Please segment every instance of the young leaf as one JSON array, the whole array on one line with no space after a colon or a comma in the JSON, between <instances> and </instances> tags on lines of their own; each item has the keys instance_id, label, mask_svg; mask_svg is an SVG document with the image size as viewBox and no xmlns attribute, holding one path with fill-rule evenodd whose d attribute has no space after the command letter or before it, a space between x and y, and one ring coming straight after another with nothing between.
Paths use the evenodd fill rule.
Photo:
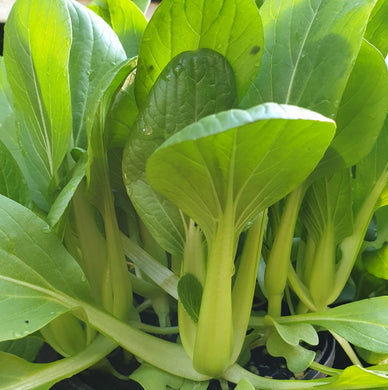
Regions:
<instances>
[{"instance_id":1,"label":"young leaf","mask_svg":"<svg viewBox=\"0 0 388 390\"><path fill-rule=\"evenodd\" d=\"M272 356L279 357L284 357L287 362L287 366L289 370L295 373L302 372L308 368L308 367L313 361L315 357L315 352L307 349L299 345L300 344L295 345L287 343L276 331L272 332L267 341L266 347L268 351Z\"/></svg>"},{"instance_id":2,"label":"young leaf","mask_svg":"<svg viewBox=\"0 0 388 390\"><path fill-rule=\"evenodd\" d=\"M182 303L185 310L189 315L194 322L197 323L199 315L202 297L203 288L201 284L195 276L191 274L186 274L180 278L178 285L178 293L180 302Z\"/></svg>"},{"instance_id":3,"label":"young leaf","mask_svg":"<svg viewBox=\"0 0 388 390\"><path fill-rule=\"evenodd\" d=\"M171 253L177 254L183 251L185 233L181 214L175 206L155 192L149 184L145 174L146 161L156 148L174 133L205 116L231 108L236 104L236 88L233 72L227 61L220 54L208 49L200 49L193 52L184 52L175 57L162 72L146 100L137 118L123 155L123 175L128 194L138 213L151 233L162 247Z\"/></svg>"},{"instance_id":4,"label":"young leaf","mask_svg":"<svg viewBox=\"0 0 388 390\"><path fill-rule=\"evenodd\" d=\"M238 93L240 99L254 79L259 68L263 45L262 25L258 10L253 1L245 0L224 0L215 2L211 0L174 0L162 2L155 12L145 31L139 53L139 65L135 87L137 103L142 106L153 85L161 72L171 59L180 53L189 50L195 50L199 48L207 48L212 49L225 56L231 65L236 77Z\"/></svg>"},{"instance_id":5,"label":"young leaf","mask_svg":"<svg viewBox=\"0 0 388 390\"><path fill-rule=\"evenodd\" d=\"M111 28L92 12L77 2L68 1L66 2L71 19L72 35L72 43L69 61L69 72L71 92L72 116L74 146L86 148L87 144L86 123L90 106L97 95L101 95L101 81L105 76L109 72L126 59L126 55L118 38L114 33Z\"/></svg>"},{"instance_id":6,"label":"young leaf","mask_svg":"<svg viewBox=\"0 0 388 390\"><path fill-rule=\"evenodd\" d=\"M235 389L236 390L253 390L255 389L252 384L248 381L244 379L243 379L239 381Z\"/></svg>"},{"instance_id":7,"label":"young leaf","mask_svg":"<svg viewBox=\"0 0 388 390\"><path fill-rule=\"evenodd\" d=\"M280 0L266 0L260 10L263 21L265 41L265 48L260 70L243 103L244 107L251 106L265 102L273 102L298 105L318 112L332 118L336 112L350 73L359 50L368 19L374 5L375 1L364 0L360 1L346 0L339 2L335 0L324 1L320 0L313 2L306 0L291 3Z\"/></svg>"},{"instance_id":8,"label":"young leaf","mask_svg":"<svg viewBox=\"0 0 388 390\"><path fill-rule=\"evenodd\" d=\"M198 223L209 240L214 235L218 221L222 218L228 204L232 205L234 232L238 235L250 219L285 195L306 178L319 160L330 142L334 132L334 125L332 121L315 113L292 106L285 106L270 103L254 107L247 111L232 110L209 116L189 126L170 138L152 154L147 163L147 176L152 185Z\"/></svg>"},{"instance_id":9,"label":"young leaf","mask_svg":"<svg viewBox=\"0 0 388 390\"><path fill-rule=\"evenodd\" d=\"M4 58L9 82L11 86L15 107L18 114L20 136L19 140L29 169L25 174L30 187L33 191L33 198L40 207L47 209L50 200L49 187L67 151L71 135L71 108L68 72L68 61L71 43L71 32L70 19L64 2L56 0L45 1L35 0L19 0L13 8L9 16L5 30L4 51Z\"/></svg>"}]
</instances>

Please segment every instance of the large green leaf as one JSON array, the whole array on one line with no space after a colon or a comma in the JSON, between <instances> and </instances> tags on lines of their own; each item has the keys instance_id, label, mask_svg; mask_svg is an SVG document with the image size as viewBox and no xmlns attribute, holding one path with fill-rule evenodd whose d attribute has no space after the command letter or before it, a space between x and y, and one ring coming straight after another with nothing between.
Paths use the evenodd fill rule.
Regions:
<instances>
[{"instance_id":1,"label":"large green leaf","mask_svg":"<svg viewBox=\"0 0 388 390\"><path fill-rule=\"evenodd\" d=\"M145 31L139 53L139 65L136 82L136 99L141 106L152 87L161 72L170 60L181 52L201 48L210 48L225 56L231 65L236 76L238 93L241 98L255 77L259 67L262 54L263 42L262 27L258 9L252 0L224 0L216 2L212 0L172 0L163 2L156 10Z\"/></svg>"},{"instance_id":2,"label":"large green leaf","mask_svg":"<svg viewBox=\"0 0 388 390\"><path fill-rule=\"evenodd\" d=\"M4 55L8 78L12 91L14 102L18 115L20 136L19 140L28 166L28 171L24 173L31 189L33 190L33 198L41 207L46 208L49 203L49 186L59 167L67 150L71 134L71 106L68 73L68 63L71 41L71 32L70 19L64 2L57 0L44 1L38 0L19 0L13 8L9 16L5 30Z\"/></svg>"},{"instance_id":3,"label":"large green leaf","mask_svg":"<svg viewBox=\"0 0 388 390\"><path fill-rule=\"evenodd\" d=\"M333 118L337 110L340 100L360 47L369 16L375 2L370 0L318 0L314 1L300 0L291 2L280 0L266 0L260 10L263 22L265 39L265 48L261 66L257 77L244 100L244 106L250 106L264 102L274 102L297 105L308 108Z\"/></svg>"},{"instance_id":4,"label":"large green leaf","mask_svg":"<svg viewBox=\"0 0 388 390\"><path fill-rule=\"evenodd\" d=\"M388 296L383 296L350 303L330 309L324 312L311 313L304 315L300 315L275 319L280 323L304 322L323 327L336 333L344 338L353 344L374 352L383 353L388 353L388 339L387 335L388 329Z\"/></svg>"},{"instance_id":5,"label":"large green leaf","mask_svg":"<svg viewBox=\"0 0 388 390\"><path fill-rule=\"evenodd\" d=\"M388 4L386 0L378 0L374 8L369 21L365 35L365 38L370 42L378 49L379 49L384 57L388 54Z\"/></svg>"},{"instance_id":6,"label":"large green leaf","mask_svg":"<svg viewBox=\"0 0 388 390\"><path fill-rule=\"evenodd\" d=\"M70 256L63 247L55 234L49 230L49 226L24 207L0 195L0 291L0 321L2 325L0 331L0 340L20 338L39 329L57 316L68 310L70 304L68 297L81 297L87 301L90 299L87 282L78 264Z\"/></svg>"},{"instance_id":7,"label":"large green leaf","mask_svg":"<svg viewBox=\"0 0 388 390\"><path fill-rule=\"evenodd\" d=\"M366 41L363 41L361 48L341 99L338 111L336 115L337 133L324 158L319 165L315 174L320 174L354 165L369 153L373 146L384 122L388 108L388 71L384 59L379 51Z\"/></svg>"},{"instance_id":8,"label":"large green leaf","mask_svg":"<svg viewBox=\"0 0 388 390\"><path fill-rule=\"evenodd\" d=\"M169 139L149 158L147 166L147 175L152 185L197 222L204 231L208 238L213 236L218 222L228 206L232 206L235 232L241 232L247 222L258 213L283 197L305 179L318 162L331 140L335 129L334 122L316 113L296 107L269 103L246 110L232 110L209 116L189 126Z\"/></svg>"},{"instance_id":9,"label":"large green leaf","mask_svg":"<svg viewBox=\"0 0 388 390\"><path fill-rule=\"evenodd\" d=\"M123 159L123 174L128 193L137 211L149 230L162 247L172 253L182 253L185 233L181 214L177 208L157 193L149 184L145 174L146 161L153 151L169 137L191 123L196 121L205 116L233 107L236 103L236 89L233 71L225 59L217 53L208 49L200 49L193 52L182 53L173 59L163 71L148 96L133 127L131 136L125 148Z\"/></svg>"},{"instance_id":10,"label":"large green leaf","mask_svg":"<svg viewBox=\"0 0 388 390\"><path fill-rule=\"evenodd\" d=\"M79 147L86 148L87 144L86 123L89 109L95 96L100 94L101 82L105 75L126 59L126 55L118 38L109 26L92 12L77 2L71 1L66 2L71 19L72 35L72 43L69 61L72 113L74 145Z\"/></svg>"}]
</instances>

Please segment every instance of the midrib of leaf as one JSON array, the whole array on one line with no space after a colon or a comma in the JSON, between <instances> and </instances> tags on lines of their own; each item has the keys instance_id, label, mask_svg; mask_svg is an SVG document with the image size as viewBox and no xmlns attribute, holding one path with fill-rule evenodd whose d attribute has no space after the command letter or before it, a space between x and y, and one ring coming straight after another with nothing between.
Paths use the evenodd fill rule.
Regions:
<instances>
[{"instance_id":1,"label":"midrib of leaf","mask_svg":"<svg viewBox=\"0 0 388 390\"><path fill-rule=\"evenodd\" d=\"M58 292L57 293L55 289L51 290L41 287L35 285L30 283L24 282L20 280L5 276L0 275L0 280L2 280L14 284L18 286L24 287L34 291L40 292L44 294L44 296L40 298L50 299L55 302L65 307L70 308L74 307L74 301L67 298L71 298L62 293ZM18 298L23 296L15 295L14 297ZM6 296L12 297L10 294ZM40 297L32 297L34 298L38 298Z\"/></svg>"},{"instance_id":2,"label":"midrib of leaf","mask_svg":"<svg viewBox=\"0 0 388 390\"><path fill-rule=\"evenodd\" d=\"M42 147L46 150L46 154L48 159L49 169L48 173L51 176L53 172L52 149L52 146L48 134L47 125L45 119L41 94L38 86L38 82L34 65L32 55L32 53L29 53L28 57L33 77L33 81L36 97L37 95L37 100L41 117L42 131L39 125L38 130L42 137ZM28 34L29 46L31 47L30 37L31 37L29 29ZM30 8L28 18L30 20ZM39 119L36 117L37 123L39 123ZM35 110L34 113L35 116ZM43 165L46 166L46 164Z\"/></svg>"},{"instance_id":3,"label":"midrib of leaf","mask_svg":"<svg viewBox=\"0 0 388 390\"><path fill-rule=\"evenodd\" d=\"M301 44L297 59L292 71L291 77L287 94L285 102L285 104L289 104L291 94L298 66L301 59L305 44L310 33L311 29L319 10L321 6L322 2L320 2L315 12L312 7L310 8L313 12L313 16L306 32L303 38L302 44ZM292 59L292 54L291 57ZM272 57L271 60L272 62ZM311 6L311 2L310 5Z\"/></svg>"}]
</instances>

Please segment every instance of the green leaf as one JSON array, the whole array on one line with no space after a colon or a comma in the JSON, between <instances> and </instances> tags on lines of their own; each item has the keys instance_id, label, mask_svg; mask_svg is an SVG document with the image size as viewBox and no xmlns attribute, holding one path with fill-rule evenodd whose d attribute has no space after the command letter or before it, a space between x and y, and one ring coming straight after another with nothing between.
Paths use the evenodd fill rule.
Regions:
<instances>
[{"instance_id":1,"label":"green leaf","mask_svg":"<svg viewBox=\"0 0 388 390\"><path fill-rule=\"evenodd\" d=\"M112 351L117 345L113 343L108 339L102 336L98 336L95 340L88 345L83 351L69 358L61 359L51 363L31 363L27 361L8 353L0 353L0 362L2 369L0 372L0 390L17 390L21 389L28 390L48 390L56 383L63 379L70 377L86 369L99 361Z\"/></svg>"},{"instance_id":2,"label":"green leaf","mask_svg":"<svg viewBox=\"0 0 388 390\"><path fill-rule=\"evenodd\" d=\"M316 244L318 244L325 229L329 227L333 229L334 239L334 244L337 244L352 233L353 227L351 175L348 169L337 172L330 177L326 176L313 183L307 191L301 209L301 218L309 234L313 239Z\"/></svg>"},{"instance_id":3,"label":"green leaf","mask_svg":"<svg viewBox=\"0 0 388 390\"><path fill-rule=\"evenodd\" d=\"M130 138L125 148L123 159L123 175L128 194L138 213L153 236L164 249L175 254L182 252L184 243L185 231L180 211L163 197L156 193L149 184L145 172L147 159L164 140L191 123L196 121L205 116L231 108L236 104L236 88L233 72L226 60L220 54L208 49L200 49L194 52L188 52L182 53L173 59L163 71L153 87L142 108L132 130Z\"/></svg>"},{"instance_id":4,"label":"green leaf","mask_svg":"<svg viewBox=\"0 0 388 390\"><path fill-rule=\"evenodd\" d=\"M337 130L336 135L317 170L319 174L325 173L352 166L358 162L370 152L382 128L388 107L388 70L383 57L374 47L364 40L355 64L341 99L338 111L336 115Z\"/></svg>"},{"instance_id":5,"label":"green leaf","mask_svg":"<svg viewBox=\"0 0 388 390\"><path fill-rule=\"evenodd\" d=\"M0 343L0 350L7 353L12 354L31 362L35 360L37 355L43 344L43 340L37 337L33 336L29 336L21 339L14 340L4 341Z\"/></svg>"},{"instance_id":6,"label":"green leaf","mask_svg":"<svg viewBox=\"0 0 388 390\"><path fill-rule=\"evenodd\" d=\"M284 357L287 362L287 366L289 370L295 373L303 372L313 361L315 357L315 352L307 349L299 345L300 344L295 345L287 343L276 331L272 332L267 341L266 347L268 351L272 356L279 357Z\"/></svg>"},{"instance_id":7,"label":"green leaf","mask_svg":"<svg viewBox=\"0 0 388 390\"><path fill-rule=\"evenodd\" d=\"M338 389L353 389L357 390L361 389L380 388L386 389L388 386L388 378L384 372L379 372L377 366L375 371L356 366L352 366L345 369L339 376L333 377L329 384L324 385L319 387L321 389L333 390Z\"/></svg>"},{"instance_id":8,"label":"green leaf","mask_svg":"<svg viewBox=\"0 0 388 390\"><path fill-rule=\"evenodd\" d=\"M147 21L143 13L133 1L127 0L100 0L92 2L92 3L87 7L103 18L107 24L109 24L119 39L123 47L128 58L132 58L138 54L143 32L147 26Z\"/></svg>"},{"instance_id":9,"label":"green leaf","mask_svg":"<svg viewBox=\"0 0 388 390\"><path fill-rule=\"evenodd\" d=\"M83 154L79 160L70 174L71 175L66 184L56 198L51 208L47 217L47 221L53 228L57 225L65 214L68 207L79 184L84 177L86 173L87 163L87 155Z\"/></svg>"},{"instance_id":10,"label":"green leaf","mask_svg":"<svg viewBox=\"0 0 388 390\"><path fill-rule=\"evenodd\" d=\"M301 341L304 341L311 345L317 345L319 341L318 335L314 328L311 324L303 323L282 325L272 318L270 318L271 322L274 326L279 336L287 343L294 346L299 345Z\"/></svg>"},{"instance_id":11,"label":"green leaf","mask_svg":"<svg viewBox=\"0 0 388 390\"><path fill-rule=\"evenodd\" d=\"M71 135L71 108L68 71L68 60L71 43L71 28L69 14L64 2L56 0L47 1L33 0L19 0L13 8L8 18L4 41L4 57L8 78L12 91L15 106L18 116L20 135L19 139L28 168L28 172L24 172L29 185L33 192L33 198L41 208L46 208L50 202L50 185L67 151Z\"/></svg>"},{"instance_id":12,"label":"green leaf","mask_svg":"<svg viewBox=\"0 0 388 390\"><path fill-rule=\"evenodd\" d=\"M148 94L159 75L170 60L180 53L189 50L195 50L199 48L210 48L225 56L231 65L236 77L238 94L240 99L254 79L258 70L263 50L263 38L261 21L257 7L252 0L224 0L215 2L211 0L173 0L161 3L151 19L144 33L139 53L139 64L135 87L137 103L142 106Z\"/></svg>"},{"instance_id":13,"label":"green leaf","mask_svg":"<svg viewBox=\"0 0 388 390\"><path fill-rule=\"evenodd\" d=\"M138 114L138 110L135 99L134 92L134 71L128 77L112 101L106 120L106 124L111 133L110 140L108 147L111 148L124 148L130 134L130 131ZM120 181L122 181L122 175L120 169Z\"/></svg>"},{"instance_id":14,"label":"green leaf","mask_svg":"<svg viewBox=\"0 0 388 390\"><path fill-rule=\"evenodd\" d=\"M369 205L371 217L375 209L384 206L384 197L387 192L388 180L388 164L386 151L388 150L388 116L374 147L367 157L357 164L354 183L353 186L354 208L355 213L359 212L363 205L368 204L368 196L372 193L372 189L379 188L379 193L380 201L376 204L374 203Z\"/></svg>"},{"instance_id":15,"label":"green leaf","mask_svg":"<svg viewBox=\"0 0 388 390\"><path fill-rule=\"evenodd\" d=\"M2 325L0 331L0 340L16 339L36 331L56 317L65 312L74 305L69 298L77 296L89 301L89 289L84 276L78 264L66 251L54 233L50 231L49 226L29 210L7 198L0 196L0 289L0 321Z\"/></svg>"},{"instance_id":16,"label":"green leaf","mask_svg":"<svg viewBox=\"0 0 388 390\"><path fill-rule=\"evenodd\" d=\"M92 12L77 2L71 1L66 2L71 19L72 35L72 43L69 62L72 114L74 146L86 148L87 144L86 124L88 112L96 97L101 94L101 81L105 76L108 73L126 59L126 56L120 41L111 28Z\"/></svg>"},{"instance_id":17,"label":"green leaf","mask_svg":"<svg viewBox=\"0 0 388 390\"><path fill-rule=\"evenodd\" d=\"M368 251L368 250L364 252L362 257L364 265L368 272L379 278L382 278L388 280L388 242L383 247L379 249L375 249Z\"/></svg>"},{"instance_id":18,"label":"green leaf","mask_svg":"<svg viewBox=\"0 0 388 390\"><path fill-rule=\"evenodd\" d=\"M180 278L178 285L178 290L179 300L182 304L185 310L189 315L196 324L198 321L201 304L203 288L201 283L199 281L194 275L190 274L186 274Z\"/></svg>"},{"instance_id":19,"label":"green leaf","mask_svg":"<svg viewBox=\"0 0 388 390\"><path fill-rule=\"evenodd\" d=\"M384 57L386 57L388 53L388 3L384 0L378 0L372 12L367 28L365 35L365 38L375 46L381 52Z\"/></svg>"},{"instance_id":20,"label":"green leaf","mask_svg":"<svg viewBox=\"0 0 388 390\"><path fill-rule=\"evenodd\" d=\"M273 102L298 105L318 112L322 114L333 118L338 109L339 103L360 47L362 38L375 1L365 0L360 1L348 0L341 1L335 0L319 0L312 2L308 0L301 0L294 2L288 2L281 0L266 0L260 10L264 28L265 46L261 67L256 79L246 95L243 103L244 107L251 106L265 102Z\"/></svg>"},{"instance_id":21,"label":"green leaf","mask_svg":"<svg viewBox=\"0 0 388 390\"><path fill-rule=\"evenodd\" d=\"M227 205L232 205L235 233L240 233L248 221L258 213L283 197L305 179L318 162L331 140L335 127L332 121L315 113L292 106L285 106L269 103L246 110L232 110L209 116L189 126L169 139L149 158L147 166L147 176L152 185L198 223L208 238L213 236L216 229L217 221L222 217Z\"/></svg>"},{"instance_id":22,"label":"green leaf","mask_svg":"<svg viewBox=\"0 0 388 390\"><path fill-rule=\"evenodd\" d=\"M290 317L279 318L276 319L279 323L304 322L323 327L336 333L353 344L368 350L380 353L388 353L388 341L387 337L388 327L388 296L382 296L363 300L336 307L323 312L312 313Z\"/></svg>"},{"instance_id":23,"label":"green leaf","mask_svg":"<svg viewBox=\"0 0 388 390\"><path fill-rule=\"evenodd\" d=\"M2 142L0 140L0 194L4 195L14 200L19 203L27 206L31 202L29 190L26 182L19 167L11 154Z\"/></svg>"}]
</instances>

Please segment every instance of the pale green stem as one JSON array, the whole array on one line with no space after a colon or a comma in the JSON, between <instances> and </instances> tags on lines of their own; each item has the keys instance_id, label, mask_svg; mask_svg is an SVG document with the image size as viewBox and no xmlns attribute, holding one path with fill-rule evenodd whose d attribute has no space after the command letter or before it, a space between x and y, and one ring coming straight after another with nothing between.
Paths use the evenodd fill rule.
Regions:
<instances>
[{"instance_id":1,"label":"pale green stem","mask_svg":"<svg viewBox=\"0 0 388 390\"><path fill-rule=\"evenodd\" d=\"M177 300L178 299L177 290L178 278L172 271L165 267L154 259L138 245L129 238L123 234L120 235L125 254L137 266L152 280L161 288L171 296Z\"/></svg>"},{"instance_id":2,"label":"pale green stem","mask_svg":"<svg viewBox=\"0 0 388 390\"><path fill-rule=\"evenodd\" d=\"M232 304L231 289L231 281L234 269L235 243L236 239L234 229L234 214L230 206L225 212L213 238L208 240L209 248L207 263L206 278L203 293L197 329L193 358L193 362L194 366L197 371L213 377L219 377L230 364L233 342Z\"/></svg>"},{"instance_id":3,"label":"pale green stem","mask_svg":"<svg viewBox=\"0 0 388 390\"><path fill-rule=\"evenodd\" d=\"M103 209L103 215L105 227L109 272L109 289L105 290L107 295L108 301L112 300L112 313L118 317L123 319L127 318L132 302L132 291L125 257L118 225L115 212L113 196L111 190L108 185L109 181L107 177L104 181L105 185Z\"/></svg>"},{"instance_id":4,"label":"pale green stem","mask_svg":"<svg viewBox=\"0 0 388 390\"><path fill-rule=\"evenodd\" d=\"M338 297L342 291L350 275L362 244L367 228L375 210L376 205L382 192L387 184L388 178L388 169L386 169L380 177L364 202L356 217L354 224L353 234L343 240L340 246L342 253L342 257L336 272L334 288L328 302L330 303L334 302Z\"/></svg>"},{"instance_id":5,"label":"pale green stem","mask_svg":"<svg viewBox=\"0 0 388 390\"><path fill-rule=\"evenodd\" d=\"M289 269L291 250L295 227L304 192L303 184L297 188L287 197L284 211L281 218L281 222L275 237L273 245L266 265L265 278L265 287L268 299L268 314L274 317L281 316L281 306L284 290L286 286Z\"/></svg>"},{"instance_id":6,"label":"pale green stem","mask_svg":"<svg viewBox=\"0 0 388 390\"><path fill-rule=\"evenodd\" d=\"M102 333L131 353L150 364L174 375L197 381L209 380L209 377L198 373L193 367L192 361L188 356L181 345L171 342L166 341L138 330L117 318L85 302L81 302L77 300L72 301L68 298L68 304L72 307L81 307L81 310L77 312L81 319L85 320Z\"/></svg>"},{"instance_id":7,"label":"pale green stem","mask_svg":"<svg viewBox=\"0 0 388 390\"><path fill-rule=\"evenodd\" d=\"M335 267L335 244L334 229L329 221L322 233L313 258L311 259L313 263L309 277L309 290L314 303L318 311L324 311L329 303L328 300L333 288Z\"/></svg>"},{"instance_id":8,"label":"pale green stem","mask_svg":"<svg viewBox=\"0 0 388 390\"><path fill-rule=\"evenodd\" d=\"M292 289L297 295L300 300L306 307L312 311L317 311L316 307L313 302L309 291L302 281L300 279L296 273L292 265L290 264L288 275L288 280L290 285Z\"/></svg>"},{"instance_id":9,"label":"pale green stem","mask_svg":"<svg viewBox=\"0 0 388 390\"><path fill-rule=\"evenodd\" d=\"M205 283L206 270L205 265L205 258L203 244L203 236L198 226L196 226L193 220L190 220L189 226L187 227L185 244L184 248L182 276L186 274L191 274L195 276L202 285ZM188 314L179 300L178 305L178 318L180 337L183 345L188 355L193 358L197 326Z\"/></svg>"},{"instance_id":10,"label":"pale green stem","mask_svg":"<svg viewBox=\"0 0 388 390\"><path fill-rule=\"evenodd\" d=\"M231 364L236 361L241 351L244 341L251 311L256 282L257 273L266 221L267 211L266 209L253 222L247 234L241 256L240 263L232 291L233 328L234 338L233 353L231 359Z\"/></svg>"}]
</instances>

